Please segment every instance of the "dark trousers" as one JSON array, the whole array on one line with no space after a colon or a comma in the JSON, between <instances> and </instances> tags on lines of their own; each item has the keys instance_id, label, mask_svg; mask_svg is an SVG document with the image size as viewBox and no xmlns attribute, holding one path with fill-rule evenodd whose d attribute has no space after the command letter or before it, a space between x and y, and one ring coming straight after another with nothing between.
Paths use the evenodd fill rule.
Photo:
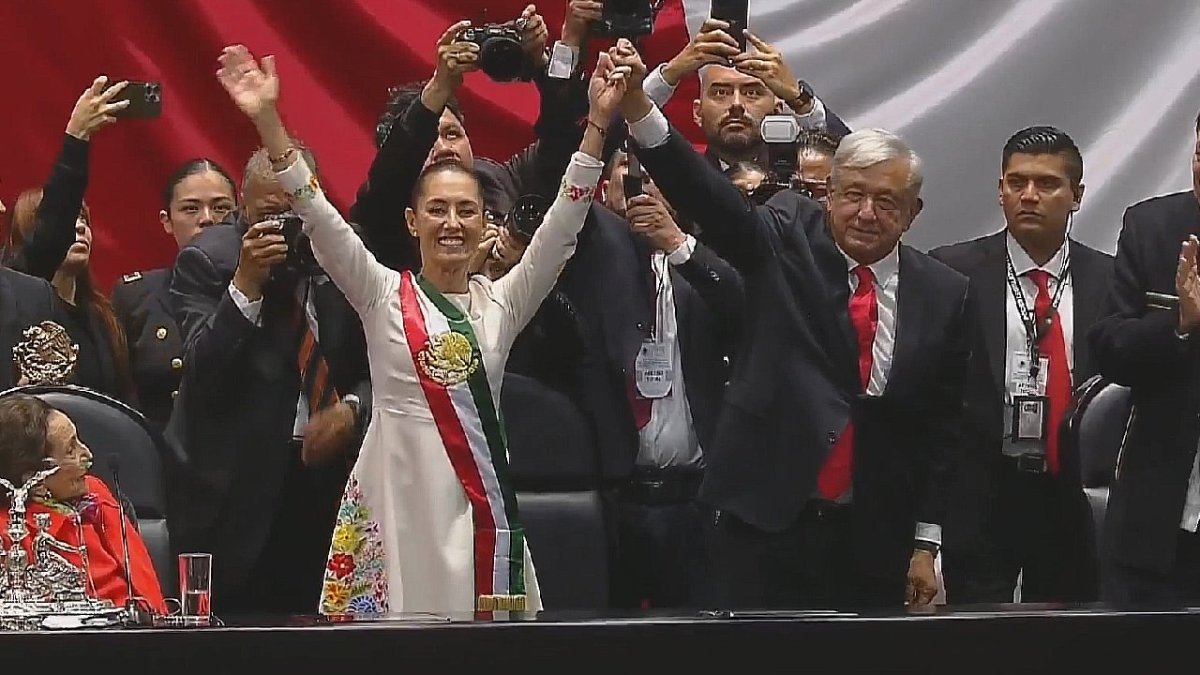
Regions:
<instances>
[{"instance_id":1,"label":"dark trousers","mask_svg":"<svg viewBox=\"0 0 1200 675\"><path fill-rule=\"evenodd\" d=\"M710 570L713 580L712 594L718 609L782 608L837 609L903 607L905 598L905 579L903 575L893 578L884 578L868 570L855 554L852 542L853 507L814 500L789 529L775 533L763 531L728 513L720 513L713 519L710 531Z\"/></svg>"},{"instance_id":2,"label":"dark trousers","mask_svg":"<svg viewBox=\"0 0 1200 675\"><path fill-rule=\"evenodd\" d=\"M616 536L611 588L612 604L620 609L651 608L700 608L704 603L700 594L705 585L706 555L704 541L704 519L702 507L695 499L701 473L685 473L640 474L614 493Z\"/></svg>"},{"instance_id":3,"label":"dark trousers","mask_svg":"<svg viewBox=\"0 0 1200 675\"><path fill-rule=\"evenodd\" d=\"M289 448L292 459L281 493L269 535L257 562L240 588L214 590L214 601L219 598L221 612L277 614L317 614L327 556L344 482L336 470L305 468L300 460L299 445L294 442Z\"/></svg>"},{"instance_id":4,"label":"dark trousers","mask_svg":"<svg viewBox=\"0 0 1200 675\"><path fill-rule=\"evenodd\" d=\"M1105 601L1116 605L1127 606L1135 605L1166 606L1200 603L1200 535L1180 529L1178 533L1178 545L1174 565L1168 575L1123 566L1109 560L1105 562L1103 577L1103 592Z\"/></svg>"},{"instance_id":5,"label":"dark trousers","mask_svg":"<svg viewBox=\"0 0 1200 675\"><path fill-rule=\"evenodd\" d=\"M1077 500L1067 500L1063 496L1062 478L1050 473L1022 470L1015 458L1004 458L997 473L996 502L993 506L989 563L984 572L985 578L978 586L978 597L972 597L971 602L1010 603L1019 577L1021 582L1021 603L1091 602L1096 598L1096 559L1091 548L1091 517L1081 490ZM958 604L955 598L950 597L950 602Z\"/></svg>"}]
</instances>

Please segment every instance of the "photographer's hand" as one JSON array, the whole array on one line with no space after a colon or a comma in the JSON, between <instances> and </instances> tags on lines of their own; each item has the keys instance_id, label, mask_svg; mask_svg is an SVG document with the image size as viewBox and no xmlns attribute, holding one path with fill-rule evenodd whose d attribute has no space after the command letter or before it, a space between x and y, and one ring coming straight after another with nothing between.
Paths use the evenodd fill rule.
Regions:
<instances>
[{"instance_id":1,"label":"photographer's hand","mask_svg":"<svg viewBox=\"0 0 1200 675\"><path fill-rule=\"evenodd\" d=\"M433 76L425 86L421 95L421 102L432 112L440 114L462 82L465 73L478 69L479 47L476 43L457 40L458 36L461 31L471 26L471 22L463 20L450 26L437 41L437 54L435 70Z\"/></svg>"},{"instance_id":2,"label":"photographer's hand","mask_svg":"<svg viewBox=\"0 0 1200 675\"><path fill-rule=\"evenodd\" d=\"M561 41L568 46L582 50L587 40L590 24L602 18L603 3L598 0L570 0L561 33Z\"/></svg>"},{"instance_id":3,"label":"photographer's hand","mask_svg":"<svg viewBox=\"0 0 1200 675\"><path fill-rule=\"evenodd\" d=\"M740 54L733 58L733 63L737 70L760 79L781 101L790 102L802 95L798 81L784 60L781 52L772 45L746 30L747 41L754 47L754 51Z\"/></svg>"},{"instance_id":4,"label":"photographer's hand","mask_svg":"<svg viewBox=\"0 0 1200 675\"><path fill-rule=\"evenodd\" d=\"M548 30L542 16L538 13L535 5L530 4L522 11L521 18L523 24L520 30L522 47L534 68L538 70L545 68L547 60L545 50L548 37Z\"/></svg>"},{"instance_id":5,"label":"photographer's hand","mask_svg":"<svg viewBox=\"0 0 1200 675\"><path fill-rule=\"evenodd\" d=\"M741 53L737 42L728 32L730 23L717 19L707 18L701 26L699 31L689 44L667 63L663 66L662 76L668 85L675 87L686 76L698 71L702 67L709 64L727 64Z\"/></svg>"},{"instance_id":6,"label":"photographer's hand","mask_svg":"<svg viewBox=\"0 0 1200 675\"><path fill-rule=\"evenodd\" d=\"M130 105L130 100L112 102L113 98L127 86L128 82L120 82L106 89L108 81L105 76L99 76L93 82L80 96L73 109L65 130L67 134L87 142L95 131L116 121L114 113Z\"/></svg>"}]
</instances>

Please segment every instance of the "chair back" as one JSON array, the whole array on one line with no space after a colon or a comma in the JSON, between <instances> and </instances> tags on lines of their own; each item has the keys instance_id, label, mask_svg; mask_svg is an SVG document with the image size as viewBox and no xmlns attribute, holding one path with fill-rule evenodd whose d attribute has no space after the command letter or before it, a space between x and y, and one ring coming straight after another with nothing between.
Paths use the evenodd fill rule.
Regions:
<instances>
[{"instance_id":1,"label":"chair back","mask_svg":"<svg viewBox=\"0 0 1200 675\"><path fill-rule=\"evenodd\" d=\"M536 569L544 606L553 609L595 609L607 606L609 570L607 531L599 488L595 444L587 421L576 405L565 395L527 376L506 372L501 400L509 448L510 471L517 494L520 512Z\"/></svg>"}]
</instances>

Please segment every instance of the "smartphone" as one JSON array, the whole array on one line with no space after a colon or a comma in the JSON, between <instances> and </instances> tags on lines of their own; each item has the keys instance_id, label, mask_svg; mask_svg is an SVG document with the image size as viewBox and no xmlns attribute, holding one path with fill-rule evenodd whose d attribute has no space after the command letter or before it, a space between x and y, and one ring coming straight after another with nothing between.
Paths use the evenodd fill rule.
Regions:
<instances>
[{"instance_id":1,"label":"smartphone","mask_svg":"<svg viewBox=\"0 0 1200 675\"><path fill-rule=\"evenodd\" d=\"M711 18L727 22L731 25L726 31L737 41L740 51L747 52L747 41L744 32L748 27L748 0L711 0L710 11Z\"/></svg>"},{"instance_id":2,"label":"smartphone","mask_svg":"<svg viewBox=\"0 0 1200 675\"><path fill-rule=\"evenodd\" d=\"M628 164L627 171L622 178L622 184L625 200L643 194L643 171L637 158L634 154L627 151L627 158Z\"/></svg>"},{"instance_id":3,"label":"smartphone","mask_svg":"<svg viewBox=\"0 0 1200 675\"><path fill-rule=\"evenodd\" d=\"M125 88L114 97L112 102L124 100L130 101L128 106L113 115L119 119L142 119L157 118L161 116L162 106L162 84L158 82L140 81L129 81ZM110 82L114 85L122 80L115 79Z\"/></svg>"}]
</instances>

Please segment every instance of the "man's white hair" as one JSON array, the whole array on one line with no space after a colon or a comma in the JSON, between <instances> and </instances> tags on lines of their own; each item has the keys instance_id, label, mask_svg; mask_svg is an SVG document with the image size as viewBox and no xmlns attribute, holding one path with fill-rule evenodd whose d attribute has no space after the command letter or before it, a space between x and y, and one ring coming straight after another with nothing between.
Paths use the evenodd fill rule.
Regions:
<instances>
[{"instance_id":1,"label":"man's white hair","mask_svg":"<svg viewBox=\"0 0 1200 675\"><path fill-rule=\"evenodd\" d=\"M835 185L839 184L839 170L861 170L889 160L898 159L906 159L909 167L907 186L914 198L919 196L923 181L921 159L904 140L892 132L882 129L875 128L856 131L844 137L839 144L833 158L832 179Z\"/></svg>"}]
</instances>

